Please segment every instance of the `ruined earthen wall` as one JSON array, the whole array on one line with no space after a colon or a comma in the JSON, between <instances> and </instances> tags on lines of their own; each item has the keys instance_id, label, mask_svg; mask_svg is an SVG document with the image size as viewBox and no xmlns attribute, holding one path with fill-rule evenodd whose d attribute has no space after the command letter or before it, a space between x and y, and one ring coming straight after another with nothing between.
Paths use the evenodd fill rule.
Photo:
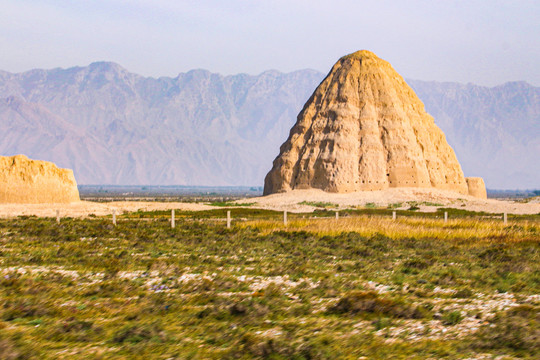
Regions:
<instances>
[{"instance_id":1,"label":"ruined earthen wall","mask_svg":"<svg viewBox=\"0 0 540 360\"><path fill-rule=\"evenodd\" d=\"M51 162L32 160L23 155L8 157L0 157L0 203L67 203L79 201L79 194L74 176L72 170L59 168Z\"/></svg>"},{"instance_id":2,"label":"ruined earthen wall","mask_svg":"<svg viewBox=\"0 0 540 360\"><path fill-rule=\"evenodd\" d=\"M481 177L466 177L466 181L468 186L468 194L475 197L485 199L487 199L487 193L484 181Z\"/></svg>"}]
</instances>

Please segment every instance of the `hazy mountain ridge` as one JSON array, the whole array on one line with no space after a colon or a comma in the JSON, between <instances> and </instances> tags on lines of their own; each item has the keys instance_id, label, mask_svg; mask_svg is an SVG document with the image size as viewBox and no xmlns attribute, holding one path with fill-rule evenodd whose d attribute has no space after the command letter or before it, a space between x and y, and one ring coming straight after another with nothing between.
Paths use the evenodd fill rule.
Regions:
<instances>
[{"instance_id":1,"label":"hazy mountain ridge","mask_svg":"<svg viewBox=\"0 0 540 360\"><path fill-rule=\"evenodd\" d=\"M193 70L174 77L148 78L131 73L115 63L99 62L88 66L65 69L35 70L17 74L0 71L0 130L6 135L0 141L0 155L24 153L32 158L55 161L59 166L73 168L78 182L84 184L262 185L265 176L303 105L325 75L312 70L302 70L286 74L271 70L255 76L244 74L224 76L204 70ZM452 83L442 83L408 80L446 135L450 144L454 148L467 176L483 175L489 188L539 187L540 175L533 155L539 153L540 89L525 83L509 83L492 88Z\"/></svg>"},{"instance_id":2,"label":"hazy mountain ridge","mask_svg":"<svg viewBox=\"0 0 540 360\"><path fill-rule=\"evenodd\" d=\"M483 176L490 188L534 188L540 186L540 167L538 163L538 154L540 154L540 89L524 82L510 82L491 88L472 84L442 83L408 80L408 82L425 104L427 111L434 117L436 122L443 130L457 154L465 174L472 176Z\"/></svg>"},{"instance_id":3,"label":"hazy mountain ridge","mask_svg":"<svg viewBox=\"0 0 540 360\"><path fill-rule=\"evenodd\" d=\"M56 162L61 166L73 168L79 183L141 184L196 184L205 185L260 184L282 140L282 134L288 131L291 121L319 81L320 74L309 70L287 74L271 71L255 76L245 75L223 76L203 70L193 70L173 78L146 78L130 73L114 63L95 63L83 68L35 70L20 74L3 74L0 84L0 97L18 96L21 100L18 107L25 107L24 116L6 101L2 103L0 128L8 135L0 144L0 154L24 153L33 158L44 158ZM61 120L73 127L51 141L40 141L39 136L49 139L54 127L67 128ZM50 117L55 119L51 129L42 129L39 124ZM76 135L84 133L84 137L72 142ZM37 110L39 106L47 115Z\"/></svg>"}]
</instances>

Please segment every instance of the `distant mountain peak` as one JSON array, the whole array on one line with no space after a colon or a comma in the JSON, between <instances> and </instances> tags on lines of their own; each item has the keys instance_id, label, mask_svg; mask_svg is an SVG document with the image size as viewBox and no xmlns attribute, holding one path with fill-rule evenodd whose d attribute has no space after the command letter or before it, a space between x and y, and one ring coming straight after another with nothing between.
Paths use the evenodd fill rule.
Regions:
<instances>
[{"instance_id":1,"label":"distant mountain peak","mask_svg":"<svg viewBox=\"0 0 540 360\"><path fill-rule=\"evenodd\" d=\"M87 66L89 69L95 71L106 71L123 72L127 72L127 70L118 64L114 62L104 61L96 61L98 62L93 62Z\"/></svg>"},{"instance_id":2,"label":"distant mountain peak","mask_svg":"<svg viewBox=\"0 0 540 360\"><path fill-rule=\"evenodd\" d=\"M270 69L261 73L260 76L272 76L274 77L279 76L284 74L284 73L278 70L274 69Z\"/></svg>"}]
</instances>

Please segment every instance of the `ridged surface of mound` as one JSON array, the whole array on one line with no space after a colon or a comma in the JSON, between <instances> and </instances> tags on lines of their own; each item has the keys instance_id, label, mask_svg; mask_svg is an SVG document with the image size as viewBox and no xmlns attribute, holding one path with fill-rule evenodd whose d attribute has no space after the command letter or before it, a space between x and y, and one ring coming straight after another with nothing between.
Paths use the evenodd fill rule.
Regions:
<instances>
[{"instance_id":1,"label":"ridged surface of mound","mask_svg":"<svg viewBox=\"0 0 540 360\"><path fill-rule=\"evenodd\" d=\"M9 157L0 157L0 203L68 203L80 201L79 194L76 182L72 170L59 168L53 163L45 161L32 160L23 155L17 155Z\"/></svg>"},{"instance_id":2,"label":"ridged surface of mound","mask_svg":"<svg viewBox=\"0 0 540 360\"><path fill-rule=\"evenodd\" d=\"M436 126L432 117L426 113L422 102L389 63L364 50L345 56L338 61L310 98L300 113L287 141L280 147L280 154L274 161L272 170L266 175L264 195L292 190L315 188L330 192L349 192L371 190L380 190L392 187L431 187L468 194L467 184L454 152L447 142L443 132Z\"/></svg>"}]
</instances>

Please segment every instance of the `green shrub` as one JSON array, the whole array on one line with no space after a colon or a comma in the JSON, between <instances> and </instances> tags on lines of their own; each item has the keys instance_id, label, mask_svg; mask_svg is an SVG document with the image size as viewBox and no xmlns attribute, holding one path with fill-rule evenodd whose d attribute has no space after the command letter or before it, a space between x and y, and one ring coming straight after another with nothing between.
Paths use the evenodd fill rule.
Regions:
<instances>
[{"instance_id":1,"label":"green shrub","mask_svg":"<svg viewBox=\"0 0 540 360\"><path fill-rule=\"evenodd\" d=\"M476 335L476 339L473 343L474 347L482 350L507 349L514 351L520 354L525 354L533 356L540 354L540 308L532 305L520 305L497 314L490 322L490 324L480 329Z\"/></svg>"},{"instance_id":2,"label":"green shrub","mask_svg":"<svg viewBox=\"0 0 540 360\"><path fill-rule=\"evenodd\" d=\"M81 342L89 342L95 340L95 335L101 332L100 327L95 327L93 321L81 320L72 317L59 322L48 331L47 337L49 340L56 341Z\"/></svg>"},{"instance_id":3,"label":"green shrub","mask_svg":"<svg viewBox=\"0 0 540 360\"><path fill-rule=\"evenodd\" d=\"M129 324L122 327L113 334L112 338L112 342L117 343L128 343L135 344L143 341L147 341L151 339L156 340L162 342L166 340L166 335L161 326L155 323L153 324Z\"/></svg>"},{"instance_id":4,"label":"green shrub","mask_svg":"<svg viewBox=\"0 0 540 360\"><path fill-rule=\"evenodd\" d=\"M306 201L302 201L304 202L300 202L299 205L306 205L314 207L323 208L339 207L338 206L338 205L333 203L325 202L318 202Z\"/></svg>"},{"instance_id":5,"label":"green shrub","mask_svg":"<svg viewBox=\"0 0 540 360\"><path fill-rule=\"evenodd\" d=\"M386 298L380 298L378 294L374 292L370 292L354 291L344 296L333 306L328 310L332 313L339 313L343 314L347 313L352 314L368 313L380 315L392 316L400 318L408 318L417 319L426 317L427 310L398 301Z\"/></svg>"},{"instance_id":6,"label":"green shrub","mask_svg":"<svg viewBox=\"0 0 540 360\"><path fill-rule=\"evenodd\" d=\"M37 300L33 299L28 299L20 298L10 301L6 301L3 305L2 319L6 321L10 321L19 318L43 317L43 316L52 314L50 308L42 301Z\"/></svg>"},{"instance_id":7,"label":"green shrub","mask_svg":"<svg viewBox=\"0 0 540 360\"><path fill-rule=\"evenodd\" d=\"M459 311L452 311L444 314L442 318L442 323L445 325L450 326L455 325L461 322L463 318L461 312Z\"/></svg>"},{"instance_id":8,"label":"green shrub","mask_svg":"<svg viewBox=\"0 0 540 360\"><path fill-rule=\"evenodd\" d=\"M247 207L255 205L255 203L244 203L226 202L212 202L208 205L212 206L223 207Z\"/></svg>"},{"instance_id":9,"label":"green shrub","mask_svg":"<svg viewBox=\"0 0 540 360\"><path fill-rule=\"evenodd\" d=\"M16 360L31 359L31 357L17 345L12 339L4 338L0 334L0 358L3 360Z\"/></svg>"},{"instance_id":10,"label":"green shrub","mask_svg":"<svg viewBox=\"0 0 540 360\"><path fill-rule=\"evenodd\" d=\"M377 331L390 326L392 325L392 323L391 319L387 318L378 318L377 320L373 321L373 324L376 331Z\"/></svg>"},{"instance_id":11,"label":"green shrub","mask_svg":"<svg viewBox=\"0 0 540 360\"><path fill-rule=\"evenodd\" d=\"M461 289L460 289L452 296L455 298L469 298L473 296L473 292L470 288L466 287Z\"/></svg>"},{"instance_id":12,"label":"green shrub","mask_svg":"<svg viewBox=\"0 0 540 360\"><path fill-rule=\"evenodd\" d=\"M407 267L421 270L429 268L433 264L433 260L431 259L426 259L415 258L405 261L403 265Z\"/></svg>"}]
</instances>

